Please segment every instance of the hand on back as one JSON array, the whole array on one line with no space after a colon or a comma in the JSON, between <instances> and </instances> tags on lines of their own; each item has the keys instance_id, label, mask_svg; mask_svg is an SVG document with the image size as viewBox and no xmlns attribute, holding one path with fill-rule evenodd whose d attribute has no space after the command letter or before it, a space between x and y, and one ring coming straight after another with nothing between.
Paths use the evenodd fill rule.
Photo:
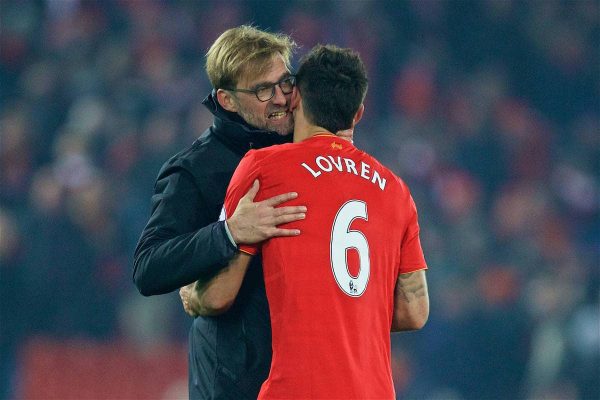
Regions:
<instances>
[{"instance_id":1,"label":"hand on back","mask_svg":"<svg viewBox=\"0 0 600 400\"><path fill-rule=\"evenodd\" d=\"M295 236L300 234L299 229L284 229L278 228L279 225L303 219L307 210L305 206L285 206L277 207L282 204L297 197L297 193L291 192L275 196L259 202L254 202L254 199L259 189L259 181L255 180L252 187L240 200L236 209L231 217L227 220L227 224L233 238L237 244L251 244L258 243L270 238L280 236Z\"/></svg>"}]
</instances>

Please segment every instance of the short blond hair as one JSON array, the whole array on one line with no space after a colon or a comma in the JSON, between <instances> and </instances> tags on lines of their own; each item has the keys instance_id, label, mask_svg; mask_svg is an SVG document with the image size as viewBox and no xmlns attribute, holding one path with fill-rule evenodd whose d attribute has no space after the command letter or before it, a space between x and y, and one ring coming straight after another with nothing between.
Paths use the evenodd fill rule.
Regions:
<instances>
[{"instance_id":1,"label":"short blond hair","mask_svg":"<svg viewBox=\"0 0 600 400\"><path fill-rule=\"evenodd\" d=\"M249 74L250 78L260 75L270 66L270 61L274 55L279 54L283 57L286 66L290 69L290 59L296 47L296 43L288 35L277 33L269 33L247 25L238 26L227 30L217 38L206 54L206 71L213 88L220 89L234 88L243 75Z\"/></svg>"}]
</instances>

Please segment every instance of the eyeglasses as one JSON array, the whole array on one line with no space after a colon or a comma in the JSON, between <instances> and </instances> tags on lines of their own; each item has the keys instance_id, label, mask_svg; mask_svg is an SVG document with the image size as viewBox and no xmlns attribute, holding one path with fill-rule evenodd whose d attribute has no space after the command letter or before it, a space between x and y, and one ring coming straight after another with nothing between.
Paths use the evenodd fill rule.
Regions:
<instances>
[{"instance_id":1,"label":"eyeglasses","mask_svg":"<svg viewBox=\"0 0 600 400\"><path fill-rule=\"evenodd\" d=\"M290 94L295 86L295 76L291 75L286 77L275 83L266 85L260 86L255 89L224 89L235 92L250 93L255 95L259 101L264 102L268 101L274 97L275 93L275 86L279 86L283 94Z\"/></svg>"}]
</instances>

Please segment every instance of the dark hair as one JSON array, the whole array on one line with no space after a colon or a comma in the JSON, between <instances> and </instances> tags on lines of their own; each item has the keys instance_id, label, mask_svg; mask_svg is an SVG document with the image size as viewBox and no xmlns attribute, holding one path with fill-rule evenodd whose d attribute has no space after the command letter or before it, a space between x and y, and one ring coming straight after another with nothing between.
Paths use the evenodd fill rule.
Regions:
<instances>
[{"instance_id":1,"label":"dark hair","mask_svg":"<svg viewBox=\"0 0 600 400\"><path fill-rule=\"evenodd\" d=\"M317 45L306 55L302 58L298 72L296 76L298 89L301 94L304 113L308 121L313 124L324 128L333 133L350 128L354 117L364 99L368 84L365 67L358 54L350 49L337 47L332 45Z\"/></svg>"}]
</instances>

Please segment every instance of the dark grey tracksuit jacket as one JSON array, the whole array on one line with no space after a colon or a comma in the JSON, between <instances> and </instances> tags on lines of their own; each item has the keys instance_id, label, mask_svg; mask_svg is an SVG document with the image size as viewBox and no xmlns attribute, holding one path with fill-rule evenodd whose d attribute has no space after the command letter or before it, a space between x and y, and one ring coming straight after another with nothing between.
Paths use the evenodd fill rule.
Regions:
<instances>
[{"instance_id":1,"label":"dark grey tracksuit jacket","mask_svg":"<svg viewBox=\"0 0 600 400\"><path fill-rule=\"evenodd\" d=\"M202 102L214 114L214 123L188 148L169 159L160 170L154 189L151 215L135 249L133 277L138 290L146 296L168 293L197 280L209 278L221 269L235 253L236 249L228 239L223 222L217 222L230 178L241 159L249 149L264 147L290 140L275 133L256 129L248 125L237 114L228 112L219 106L213 92ZM269 315L260 258L256 257L249 269L235 303L227 313L221 316L195 318L189 334L189 391L191 399L256 399L262 383L267 378L271 360L271 335Z\"/></svg>"}]
</instances>

